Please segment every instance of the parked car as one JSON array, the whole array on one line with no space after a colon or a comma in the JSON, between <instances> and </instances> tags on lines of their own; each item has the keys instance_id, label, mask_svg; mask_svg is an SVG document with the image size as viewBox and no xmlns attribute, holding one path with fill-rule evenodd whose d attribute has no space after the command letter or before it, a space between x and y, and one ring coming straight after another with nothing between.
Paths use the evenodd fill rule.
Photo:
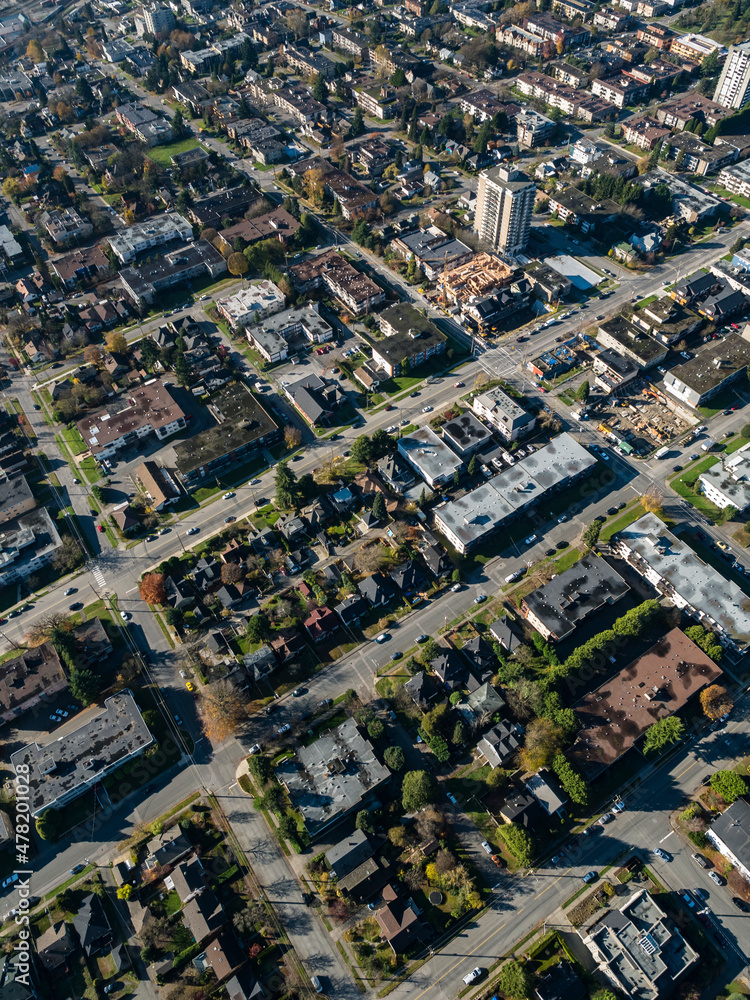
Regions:
<instances>
[{"instance_id":1,"label":"parked car","mask_svg":"<svg viewBox=\"0 0 750 1000\"><path fill-rule=\"evenodd\" d=\"M277 735L283 735L291 730L291 726L288 722L280 727L277 731Z\"/></svg>"},{"instance_id":2,"label":"parked car","mask_svg":"<svg viewBox=\"0 0 750 1000\"><path fill-rule=\"evenodd\" d=\"M129 612L123 611L120 614L121 619L126 622L131 620L132 616Z\"/></svg>"},{"instance_id":3,"label":"parked car","mask_svg":"<svg viewBox=\"0 0 750 1000\"><path fill-rule=\"evenodd\" d=\"M381 644L387 641L390 637L389 633L384 632L377 636L375 640L376 643Z\"/></svg>"},{"instance_id":4,"label":"parked car","mask_svg":"<svg viewBox=\"0 0 750 1000\"><path fill-rule=\"evenodd\" d=\"M392 654L391 655L391 660L395 661L400 660L403 654L399 651L397 651Z\"/></svg>"},{"instance_id":5,"label":"parked car","mask_svg":"<svg viewBox=\"0 0 750 1000\"><path fill-rule=\"evenodd\" d=\"M227 492L223 495L222 499L230 499L234 497L235 493L231 491L228 492Z\"/></svg>"},{"instance_id":6,"label":"parked car","mask_svg":"<svg viewBox=\"0 0 750 1000\"><path fill-rule=\"evenodd\" d=\"M584 883L588 884L594 881L597 877L597 872L593 870L586 873L582 878Z\"/></svg>"},{"instance_id":7,"label":"parked car","mask_svg":"<svg viewBox=\"0 0 750 1000\"><path fill-rule=\"evenodd\" d=\"M537 537L536 534L533 534L529 536L524 540L524 544L529 545L530 545L536 541L537 541Z\"/></svg>"},{"instance_id":8,"label":"parked car","mask_svg":"<svg viewBox=\"0 0 750 1000\"><path fill-rule=\"evenodd\" d=\"M248 752L250 756L259 753L262 749L260 744L257 743L250 747Z\"/></svg>"},{"instance_id":9,"label":"parked car","mask_svg":"<svg viewBox=\"0 0 750 1000\"><path fill-rule=\"evenodd\" d=\"M605 813L599 818L598 823L603 826L607 824L612 821L614 817L610 812Z\"/></svg>"},{"instance_id":10,"label":"parked car","mask_svg":"<svg viewBox=\"0 0 750 1000\"><path fill-rule=\"evenodd\" d=\"M691 855L693 860L703 869L707 869L710 867L710 863L706 857L696 852Z\"/></svg>"},{"instance_id":11,"label":"parked car","mask_svg":"<svg viewBox=\"0 0 750 1000\"><path fill-rule=\"evenodd\" d=\"M321 994L323 991L323 987L319 977L317 976L311 976L311 983L314 989L317 994Z\"/></svg>"},{"instance_id":12,"label":"parked car","mask_svg":"<svg viewBox=\"0 0 750 1000\"><path fill-rule=\"evenodd\" d=\"M483 970L479 967L473 968L473 970L463 977L463 981L465 985L470 985L478 980L483 974Z\"/></svg>"},{"instance_id":13,"label":"parked car","mask_svg":"<svg viewBox=\"0 0 750 1000\"><path fill-rule=\"evenodd\" d=\"M493 849L489 843L485 839L481 844L482 847L488 855L493 855Z\"/></svg>"},{"instance_id":14,"label":"parked car","mask_svg":"<svg viewBox=\"0 0 750 1000\"><path fill-rule=\"evenodd\" d=\"M462 585L459 583L455 583L451 588L452 593L453 592L458 592L462 590Z\"/></svg>"},{"instance_id":15,"label":"parked car","mask_svg":"<svg viewBox=\"0 0 750 1000\"><path fill-rule=\"evenodd\" d=\"M70 869L70 874L75 875L85 870L86 866L84 863L79 863ZM3 882L3 886L5 886L7 882Z\"/></svg>"},{"instance_id":16,"label":"parked car","mask_svg":"<svg viewBox=\"0 0 750 1000\"><path fill-rule=\"evenodd\" d=\"M654 854L661 859L666 862L671 862L672 858L670 854L660 848L654 848Z\"/></svg>"},{"instance_id":17,"label":"parked car","mask_svg":"<svg viewBox=\"0 0 750 1000\"><path fill-rule=\"evenodd\" d=\"M719 886L723 886L726 884L726 880L716 871L708 871L708 876L713 882Z\"/></svg>"},{"instance_id":18,"label":"parked car","mask_svg":"<svg viewBox=\"0 0 750 1000\"><path fill-rule=\"evenodd\" d=\"M487 595L483 593L477 596L474 600L475 605L476 604L480 604L487 600Z\"/></svg>"},{"instance_id":19,"label":"parked car","mask_svg":"<svg viewBox=\"0 0 750 1000\"><path fill-rule=\"evenodd\" d=\"M198 533L200 529L197 527L193 527L189 529L188 529L186 533L188 535L194 535Z\"/></svg>"},{"instance_id":20,"label":"parked car","mask_svg":"<svg viewBox=\"0 0 750 1000\"><path fill-rule=\"evenodd\" d=\"M416 643L421 644L427 641L429 637L429 636L425 634L422 634L417 637L416 638Z\"/></svg>"},{"instance_id":21,"label":"parked car","mask_svg":"<svg viewBox=\"0 0 750 1000\"><path fill-rule=\"evenodd\" d=\"M733 895L732 900L733 905L742 912L746 913L750 912L750 904L742 898Z\"/></svg>"}]
</instances>

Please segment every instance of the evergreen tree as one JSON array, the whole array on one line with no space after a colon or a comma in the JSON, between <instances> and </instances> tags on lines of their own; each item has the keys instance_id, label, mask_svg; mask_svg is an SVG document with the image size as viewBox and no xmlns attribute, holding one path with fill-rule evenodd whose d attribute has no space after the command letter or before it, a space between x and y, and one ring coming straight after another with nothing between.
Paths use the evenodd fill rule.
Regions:
<instances>
[{"instance_id":1,"label":"evergreen tree","mask_svg":"<svg viewBox=\"0 0 750 1000\"><path fill-rule=\"evenodd\" d=\"M357 107L355 110L350 130L353 137L356 137L362 134L365 130L363 114L361 108Z\"/></svg>"},{"instance_id":2,"label":"evergreen tree","mask_svg":"<svg viewBox=\"0 0 750 1000\"><path fill-rule=\"evenodd\" d=\"M422 147L432 145L432 139L431 134L429 129L426 125L422 130L420 135L419 142Z\"/></svg>"},{"instance_id":3,"label":"evergreen tree","mask_svg":"<svg viewBox=\"0 0 750 1000\"><path fill-rule=\"evenodd\" d=\"M385 499L382 493L378 493L375 498L372 509L372 513L375 518L380 521L384 520L387 516L387 512Z\"/></svg>"},{"instance_id":4,"label":"evergreen tree","mask_svg":"<svg viewBox=\"0 0 750 1000\"><path fill-rule=\"evenodd\" d=\"M477 472L478 464L476 455L472 455L468 467L468 475L471 477L475 476Z\"/></svg>"},{"instance_id":5,"label":"evergreen tree","mask_svg":"<svg viewBox=\"0 0 750 1000\"><path fill-rule=\"evenodd\" d=\"M289 467L287 462L282 461L277 465L275 479L276 490L275 495L277 505L282 509L298 508L301 497L296 475Z\"/></svg>"}]
</instances>

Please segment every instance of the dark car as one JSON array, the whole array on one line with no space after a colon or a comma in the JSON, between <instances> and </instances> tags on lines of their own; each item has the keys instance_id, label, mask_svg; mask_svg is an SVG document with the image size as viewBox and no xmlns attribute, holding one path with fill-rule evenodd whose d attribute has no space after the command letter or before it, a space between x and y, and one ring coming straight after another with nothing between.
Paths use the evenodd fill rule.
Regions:
<instances>
[{"instance_id":1,"label":"dark car","mask_svg":"<svg viewBox=\"0 0 750 1000\"><path fill-rule=\"evenodd\" d=\"M750 904L742 898L733 895L732 900L733 905L742 912L746 913L750 912Z\"/></svg>"},{"instance_id":2,"label":"dark car","mask_svg":"<svg viewBox=\"0 0 750 1000\"><path fill-rule=\"evenodd\" d=\"M607 516L611 516L617 513L617 508L615 507L610 507L607 511Z\"/></svg>"},{"instance_id":3,"label":"dark car","mask_svg":"<svg viewBox=\"0 0 750 1000\"><path fill-rule=\"evenodd\" d=\"M70 869L70 874L75 875L85 870L86 866L84 863L79 863Z\"/></svg>"},{"instance_id":4,"label":"dark car","mask_svg":"<svg viewBox=\"0 0 750 1000\"><path fill-rule=\"evenodd\" d=\"M79 601L80 602L75 602L70 605L69 608L70 611L76 611L82 608L83 607L83 603Z\"/></svg>"},{"instance_id":5,"label":"dark car","mask_svg":"<svg viewBox=\"0 0 750 1000\"><path fill-rule=\"evenodd\" d=\"M550 548L545 551L545 556L550 557L556 554L556 549L554 548Z\"/></svg>"},{"instance_id":6,"label":"dark car","mask_svg":"<svg viewBox=\"0 0 750 1000\"><path fill-rule=\"evenodd\" d=\"M410 393L411 398L416 398L420 396L420 393L417 391Z\"/></svg>"}]
</instances>

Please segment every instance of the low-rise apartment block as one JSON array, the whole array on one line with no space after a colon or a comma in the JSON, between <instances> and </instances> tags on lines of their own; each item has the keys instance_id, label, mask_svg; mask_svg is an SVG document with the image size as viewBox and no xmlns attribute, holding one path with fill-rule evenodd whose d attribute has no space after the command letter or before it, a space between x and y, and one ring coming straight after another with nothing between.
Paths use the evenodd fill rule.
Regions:
<instances>
[{"instance_id":1,"label":"low-rise apartment block","mask_svg":"<svg viewBox=\"0 0 750 1000\"><path fill-rule=\"evenodd\" d=\"M477 394L474 398L472 406L474 413L488 423L508 442L512 442L529 433L535 425L536 419L535 415L526 411L513 399L500 388L496 387L485 392Z\"/></svg>"},{"instance_id":2,"label":"low-rise apartment block","mask_svg":"<svg viewBox=\"0 0 750 1000\"><path fill-rule=\"evenodd\" d=\"M453 482L455 471L462 468L463 462L441 438L430 427L423 427L398 439L397 445L399 453L425 482L432 491L443 485Z\"/></svg>"},{"instance_id":3,"label":"low-rise apartment block","mask_svg":"<svg viewBox=\"0 0 750 1000\"><path fill-rule=\"evenodd\" d=\"M384 83L370 87L358 87L353 90L353 95L358 106L368 115L379 120L388 120L394 117L396 112L396 95L394 89Z\"/></svg>"},{"instance_id":4,"label":"low-rise apartment block","mask_svg":"<svg viewBox=\"0 0 750 1000\"><path fill-rule=\"evenodd\" d=\"M350 54L356 60L358 59L365 63L369 61L369 42L367 37L356 31L338 26L334 26L331 33L333 46L340 51Z\"/></svg>"},{"instance_id":5,"label":"low-rise apartment block","mask_svg":"<svg viewBox=\"0 0 750 1000\"><path fill-rule=\"evenodd\" d=\"M739 195L743 197L750 198L750 161L744 160L740 162L723 168L720 172L717 178L718 185L729 191L733 194Z\"/></svg>"},{"instance_id":6,"label":"low-rise apartment block","mask_svg":"<svg viewBox=\"0 0 750 1000\"><path fill-rule=\"evenodd\" d=\"M178 213L169 213L164 215L152 217L144 222L116 232L107 239L110 248L122 263L131 262L141 253L156 246L160 246L177 239L185 241L192 239L193 233L192 225Z\"/></svg>"},{"instance_id":7,"label":"low-rise apartment block","mask_svg":"<svg viewBox=\"0 0 750 1000\"><path fill-rule=\"evenodd\" d=\"M118 122L145 144L149 146L153 146L170 142L172 138L172 131L170 123L157 115L149 109L133 101L133 103L117 106L116 115Z\"/></svg>"},{"instance_id":8,"label":"low-rise apartment block","mask_svg":"<svg viewBox=\"0 0 750 1000\"><path fill-rule=\"evenodd\" d=\"M638 146L646 151L650 151L671 135L671 129L661 125L654 119L645 116L632 118L622 124L622 132L626 142Z\"/></svg>"},{"instance_id":9,"label":"low-rise apartment block","mask_svg":"<svg viewBox=\"0 0 750 1000\"><path fill-rule=\"evenodd\" d=\"M123 269L119 275L124 289L136 304L151 304L158 292L205 275L216 278L227 270L226 261L220 252L208 241L202 239L169 253L149 263Z\"/></svg>"},{"instance_id":10,"label":"low-rise apartment block","mask_svg":"<svg viewBox=\"0 0 750 1000\"><path fill-rule=\"evenodd\" d=\"M116 401L108 407L103 407L77 421L78 430L91 453L98 458L107 458L115 454L119 449L130 446L140 439L152 435L161 441L183 429L186 425L185 413L160 380L152 380L128 390L127 396L118 397Z\"/></svg>"},{"instance_id":11,"label":"low-rise apartment block","mask_svg":"<svg viewBox=\"0 0 750 1000\"><path fill-rule=\"evenodd\" d=\"M347 260L339 255L334 249L290 268L289 272L298 291L304 294L324 288L341 301L343 305L355 315L363 315L385 301L385 292L368 277L360 272Z\"/></svg>"},{"instance_id":12,"label":"low-rise apartment block","mask_svg":"<svg viewBox=\"0 0 750 1000\"><path fill-rule=\"evenodd\" d=\"M453 268L471 259L474 255L474 251L459 240L447 235L434 225L396 238L390 244L391 249L406 261L415 260L429 280L434 282L447 266Z\"/></svg>"},{"instance_id":13,"label":"low-rise apartment block","mask_svg":"<svg viewBox=\"0 0 750 1000\"><path fill-rule=\"evenodd\" d=\"M391 376L398 373L405 363L414 368L446 350L446 338L434 324L410 303L399 303L383 311L378 317L381 330L387 339L376 342L373 346L372 361Z\"/></svg>"},{"instance_id":14,"label":"low-rise apartment block","mask_svg":"<svg viewBox=\"0 0 750 1000\"><path fill-rule=\"evenodd\" d=\"M675 55L700 65L707 56L715 54L722 60L726 57L728 50L721 44L705 36L688 33L686 34L675 34L671 41L670 52Z\"/></svg>"},{"instance_id":15,"label":"low-rise apartment block","mask_svg":"<svg viewBox=\"0 0 750 1000\"><path fill-rule=\"evenodd\" d=\"M721 509L734 508L742 514L750 505L750 455L747 444L729 457L721 456L719 464L703 471L698 477L704 496Z\"/></svg>"},{"instance_id":16,"label":"low-rise apartment block","mask_svg":"<svg viewBox=\"0 0 750 1000\"><path fill-rule=\"evenodd\" d=\"M664 383L667 389L672 395L694 407L702 406L709 400L735 382L746 379L750 354L750 343L733 333L722 341L715 342L691 360L673 368L664 376Z\"/></svg>"},{"instance_id":17,"label":"low-rise apartment block","mask_svg":"<svg viewBox=\"0 0 750 1000\"><path fill-rule=\"evenodd\" d=\"M245 286L231 296L217 301L218 311L227 319L235 330L263 320L267 317L279 312L285 307L285 297L276 285L267 279Z\"/></svg>"},{"instance_id":18,"label":"low-rise apartment block","mask_svg":"<svg viewBox=\"0 0 750 1000\"><path fill-rule=\"evenodd\" d=\"M0 721L11 722L27 711L53 699L55 695L67 688L68 681L57 652L49 642L45 642L40 645L24 651L0 664Z\"/></svg>"},{"instance_id":19,"label":"low-rise apartment block","mask_svg":"<svg viewBox=\"0 0 750 1000\"><path fill-rule=\"evenodd\" d=\"M35 743L26 746L12 754L11 759L14 770L27 776L29 788L29 803L31 816L38 817L51 807L58 808L80 796L88 789L101 782L104 777L144 752L154 741L130 692L124 691L105 700L104 711L94 716L70 733L44 746Z\"/></svg>"},{"instance_id":20,"label":"low-rise apartment block","mask_svg":"<svg viewBox=\"0 0 750 1000\"><path fill-rule=\"evenodd\" d=\"M93 225L82 217L75 208L70 207L63 210L42 213L41 219L42 224L53 242L59 245L64 245L72 240L85 238L93 233Z\"/></svg>"},{"instance_id":21,"label":"low-rise apartment block","mask_svg":"<svg viewBox=\"0 0 750 1000\"><path fill-rule=\"evenodd\" d=\"M623 355L641 369L646 369L659 364L666 358L668 352L666 347L653 339L638 326L621 315L618 315L600 324L596 336L598 341L603 347L611 349Z\"/></svg>"}]
</instances>

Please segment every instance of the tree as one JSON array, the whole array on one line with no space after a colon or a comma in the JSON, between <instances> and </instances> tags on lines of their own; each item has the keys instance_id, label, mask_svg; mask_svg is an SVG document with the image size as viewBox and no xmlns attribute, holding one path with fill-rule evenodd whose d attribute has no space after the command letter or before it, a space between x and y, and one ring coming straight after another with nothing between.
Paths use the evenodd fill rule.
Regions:
<instances>
[{"instance_id":1,"label":"tree","mask_svg":"<svg viewBox=\"0 0 750 1000\"><path fill-rule=\"evenodd\" d=\"M383 734L385 730L385 727L382 721L378 719L374 719L368 724L367 728L368 736L373 740L378 740Z\"/></svg>"},{"instance_id":2,"label":"tree","mask_svg":"<svg viewBox=\"0 0 750 1000\"><path fill-rule=\"evenodd\" d=\"M656 488L651 488L647 493L641 496L640 501L644 509L648 512L656 514L660 514L663 508L663 498Z\"/></svg>"},{"instance_id":3,"label":"tree","mask_svg":"<svg viewBox=\"0 0 750 1000\"><path fill-rule=\"evenodd\" d=\"M107 333L105 341L107 348L110 352L125 354L128 350L128 343L124 334L114 331Z\"/></svg>"},{"instance_id":4,"label":"tree","mask_svg":"<svg viewBox=\"0 0 750 1000\"><path fill-rule=\"evenodd\" d=\"M186 136L189 130L185 124L182 111L178 108L172 118L171 124L173 140L178 141Z\"/></svg>"},{"instance_id":5,"label":"tree","mask_svg":"<svg viewBox=\"0 0 750 1000\"><path fill-rule=\"evenodd\" d=\"M583 531L582 540L588 550L592 548L597 543L601 528L601 520L595 520Z\"/></svg>"},{"instance_id":6,"label":"tree","mask_svg":"<svg viewBox=\"0 0 750 1000\"><path fill-rule=\"evenodd\" d=\"M368 834L375 834L375 825L371 813L367 810L361 810L356 814L355 825L356 829Z\"/></svg>"},{"instance_id":7,"label":"tree","mask_svg":"<svg viewBox=\"0 0 750 1000\"><path fill-rule=\"evenodd\" d=\"M223 584L229 585L236 584L243 580L246 574L245 569L241 563L229 562L224 562L221 567L221 579Z\"/></svg>"},{"instance_id":8,"label":"tree","mask_svg":"<svg viewBox=\"0 0 750 1000\"><path fill-rule=\"evenodd\" d=\"M733 707L733 700L724 687L717 684L713 684L703 690L700 694L700 701L705 715L712 720L716 720L731 711Z\"/></svg>"},{"instance_id":9,"label":"tree","mask_svg":"<svg viewBox=\"0 0 750 1000\"><path fill-rule=\"evenodd\" d=\"M405 756L401 747L397 746L389 746L384 753L384 761L391 771L401 771L405 765Z\"/></svg>"},{"instance_id":10,"label":"tree","mask_svg":"<svg viewBox=\"0 0 750 1000\"><path fill-rule=\"evenodd\" d=\"M439 656L443 650L441 646L433 639L429 638L422 647L420 655L420 661L425 665L429 664Z\"/></svg>"},{"instance_id":11,"label":"tree","mask_svg":"<svg viewBox=\"0 0 750 1000\"><path fill-rule=\"evenodd\" d=\"M158 347L149 336L140 341L140 347L142 359L148 367L152 367L159 358L160 351Z\"/></svg>"},{"instance_id":12,"label":"tree","mask_svg":"<svg viewBox=\"0 0 750 1000\"><path fill-rule=\"evenodd\" d=\"M351 445L351 457L357 462L364 464L368 464L372 457L372 444L370 439L365 433L354 439Z\"/></svg>"},{"instance_id":13,"label":"tree","mask_svg":"<svg viewBox=\"0 0 750 1000\"><path fill-rule=\"evenodd\" d=\"M130 899L133 893L133 887L131 884L125 883L117 889L116 894L118 899Z\"/></svg>"},{"instance_id":14,"label":"tree","mask_svg":"<svg viewBox=\"0 0 750 1000\"><path fill-rule=\"evenodd\" d=\"M275 492L276 504L282 509L297 508L301 499L296 474L289 467L287 462L282 461L277 466L275 478Z\"/></svg>"},{"instance_id":15,"label":"tree","mask_svg":"<svg viewBox=\"0 0 750 1000\"><path fill-rule=\"evenodd\" d=\"M248 768L251 774L262 788L263 788L270 777L272 773L272 764L270 759L266 756L262 754L258 754L249 758L248 763Z\"/></svg>"},{"instance_id":16,"label":"tree","mask_svg":"<svg viewBox=\"0 0 750 1000\"><path fill-rule=\"evenodd\" d=\"M588 400L590 393L590 383L586 379L576 392L576 398L584 402Z\"/></svg>"},{"instance_id":17,"label":"tree","mask_svg":"<svg viewBox=\"0 0 750 1000\"><path fill-rule=\"evenodd\" d=\"M525 968L520 962L514 960L508 962L501 968L498 979L498 984L502 992L515 1000L526 1000L531 996L532 980Z\"/></svg>"},{"instance_id":18,"label":"tree","mask_svg":"<svg viewBox=\"0 0 750 1000\"><path fill-rule=\"evenodd\" d=\"M520 754L522 765L526 770L534 772L550 763L566 743L566 739L564 731L549 720L544 718L536 718L531 721L526 729L524 747Z\"/></svg>"},{"instance_id":19,"label":"tree","mask_svg":"<svg viewBox=\"0 0 750 1000\"><path fill-rule=\"evenodd\" d=\"M302 432L295 426L289 424L285 426L284 435L285 444L288 449L291 450L299 446L302 440Z\"/></svg>"},{"instance_id":20,"label":"tree","mask_svg":"<svg viewBox=\"0 0 750 1000\"><path fill-rule=\"evenodd\" d=\"M477 468L478 464L476 454L471 457L468 467L468 473L469 477L475 476L477 472Z\"/></svg>"},{"instance_id":21,"label":"tree","mask_svg":"<svg viewBox=\"0 0 750 1000\"><path fill-rule=\"evenodd\" d=\"M84 348L83 355L84 360L88 363L98 367L102 365L104 358L104 353L98 345L89 344Z\"/></svg>"},{"instance_id":22,"label":"tree","mask_svg":"<svg viewBox=\"0 0 750 1000\"><path fill-rule=\"evenodd\" d=\"M382 493L378 493L375 498L372 509L372 513L375 518L380 521L384 520L386 518L387 514L385 499Z\"/></svg>"},{"instance_id":23,"label":"tree","mask_svg":"<svg viewBox=\"0 0 750 1000\"><path fill-rule=\"evenodd\" d=\"M26 54L36 65L44 61L44 55L42 47L38 39L31 39L27 45Z\"/></svg>"},{"instance_id":24,"label":"tree","mask_svg":"<svg viewBox=\"0 0 750 1000\"><path fill-rule=\"evenodd\" d=\"M712 775L710 781L711 786L729 805L737 799L747 793L747 783L744 777L736 772L727 770L719 770Z\"/></svg>"},{"instance_id":25,"label":"tree","mask_svg":"<svg viewBox=\"0 0 750 1000\"><path fill-rule=\"evenodd\" d=\"M195 373L190 363L185 357L183 353L179 353L176 358L173 365L174 372L180 385L186 386L191 384L195 379Z\"/></svg>"},{"instance_id":26,"label":"tree","mask_svg":"<svg viewBox=\"0 0 750 1000\"><path fill-rule=\"evenodd\" d=\"M643 747L644 754L663 749L670 744L679 741L684 736L685 724L676 716L672 715L656 722L649 726L645 733Z\"/></svg>"},{"instance_id":27,"label":"tree","mask_svg":"<svg viewBox=\"0 0 750 1000\"><path fill-rule=\"evenodd\" d=\"M362 111L358 106L355 110L350 128L351 135L356 138L362 134L365 130L364 119Z\"/></svg>"},{"instance_id":28,"label":"tree","mask_svg":"<svg viewBox=\"0 0 750 1000\"><path fill-rule=\"evenodd\" d=\"M405 772L402 782L402 805L404 812L409 813L417 812L422 808L434 802L436 791L433 777L429 772L422 770Z\"/></svg>"},{"instance_id":29,"label":"tree","mask_svg":"<svg viewBox=\"0 0 750 1000\"><path fill-rule=\"evenodd\" d=\"M456 746L460 746L465 744L468 733L466 725L460 718L455 724L451 738L451 742Z\"/></svg>"},{"instance_id":30,"label":"tree","mask_svg":"<svg viewBox=\"0 0 750 1000\"><path fill-rule=\"evenodd\" d=\"M150 605L163 605L167 603L167 597L165 587L165 577L163 573L149 573L144 575L139 585L139 592L141 599Z\"/></svg>"},{"instance_id":31,"label":"tree","mask_svg":"<svg viewBox=\"0 0 750 1000\"><path fill-rule=\"evenodd\" d=\"M100 689L100 677L92 671L84 668L74 668L69 675L69 689L74 698L81 702L85 706L90 705L95 701Z\"/></svg>"},{"instance_id":32,"label":"tree","mask_svg":"<svg viewBox=\"0 0 750 1000\"><path fill-rule=\"evenodd\" d=\"M241 721L246 717L245 705L240 692L229 680L221 679L203 687L199 701L199 711L205 733L209 740L221 743L234 734Z\"/></svg>"},{"instance_id":33,"label":"tree","mask_svg":"<svg viewBox=\"0 0 750 1000\"><path fill-rule=\"evenodd\" d=\"M328 96L328 91L323 74L318 74L312 88L312 95L314 99L322 103L326 103Z\"/></svg>"},{"instance_id":34,"label":"tree","mask_svg":"<svg viewBox=\"0 0 750 1000\"><path fill-rule=\"evenodd\" d=\"M247 619L246 634L251 644L262 643L271 636L271 627L267 616L263 611L259 611Z\"/></svg>"},{"instance_id":35,"label":"tree","mask_svg":"<svg viewBox=\"0 0 750 1000\"><path fill-rule=\"evenodd\" d=\"M404 71L401 67L398 67L391 76L390 81L393 86L397 88L403 87L407 82ZM404 108L404 112L406 115L407 110L405 105Z\"/></svg>"},{"instance_id":36,"label":"tree","mask_svg":"<svg viewBox=\"0 0 750 1000\"><path fill-rule=\"evenodd\" d=\"M227 260L227 267L230 273L231 274L237 277L244 275L249 269L249 265L247 259L243 253L232 253Z\"/></svg>"},{"instance_id":37,"label":"tree","mask_svg":"<svg viewBox=\"0 0 750 1000\"><path fill-rule=\"evenodd\" d=\"M530 864L533 856L533 842L529 833L523 828L518 826L514 823L510 823L503 827L502 833L507 846L521 865L526 865Z\"/></svg>"},{"instance_id":38,"label":"tree","mask_svg":"<svg viewBox=\"0 0 750 1000\"><path fill-rule=\"evenodd\" d=\"M563 754L557 754L553 760L552 766L561 784L571 801L578 805L586 805L589 797L588 785L568 761Z\"/></svg>"}]
</instances>

